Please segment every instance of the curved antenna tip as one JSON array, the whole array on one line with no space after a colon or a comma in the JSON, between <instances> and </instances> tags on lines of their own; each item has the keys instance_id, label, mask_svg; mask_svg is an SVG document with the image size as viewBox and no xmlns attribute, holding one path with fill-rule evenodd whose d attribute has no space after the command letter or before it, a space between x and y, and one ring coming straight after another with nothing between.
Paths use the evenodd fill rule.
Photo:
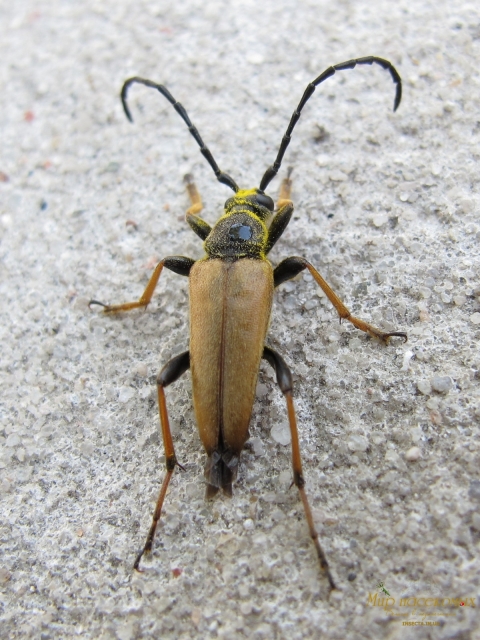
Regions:
<instances>
[{"instance_id":1,"label":"curved antenna tip","mask_svg":"<svg viewBox=\"0 0 480 640\"><path fill-rule=\"evenodd\" d=\"M393 111L395 112L398 108L400 104L402 96L402 86L400 82L397 84L396 91L396 95L395 95Z\"/></svg>"}]
</instances>

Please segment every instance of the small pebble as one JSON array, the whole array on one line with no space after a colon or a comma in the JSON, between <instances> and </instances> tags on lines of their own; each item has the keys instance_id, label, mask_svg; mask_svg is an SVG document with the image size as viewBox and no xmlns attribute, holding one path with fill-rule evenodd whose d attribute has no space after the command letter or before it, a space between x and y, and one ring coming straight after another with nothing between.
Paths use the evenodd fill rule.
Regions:
<instances>
[{"instance_id":1,"label":"small pebble","mask_svg":"<svg viewBox=\"0 0 480 640\"><path fill-rule=\"evenodd\" d=\"M329 178L331 181L338 182L347 181L348 179L348 175L343 172L339 170L334 170L329 173Z\"/></svg>"},{"instance_id":2,"label":"small pebble","mask_svg":"<svg viewBox=\"0 0 480 640\"><path fill-rule=\"evenodd\" d=\"M353 452L363 452L367 450L368 444L368 440L364 436L358 435L351 435L347 443L348 448Z\"/></svg>"},{"instance_id":3,"label":"small pebble","mask_svg":"<svg viewBox=\"0 0 480 640\"><path fill-rule=\"evenodd\" d=\"M277 424L271 429L270 434L273 440L284 446L289 444L291 440L291 436L289 427L287 423L281 423Z\"/></svg>"},{"instance_id":4,"label":"small pebble","mask_svg":"<svg viewBox=\"0 0 480 640\"><path fill-rule=\"evenodd\" d=\"M424 395L429 395L432 391L432 389L429 381L420 381L418 382L417 383L417 388L420 393Z\"/></svg>"},{"instance_id":5,"label":"small pebble","mask_svg":"<svg viewBox=\"0 0 480 640\"><path fill-rule=\"evenodd\" d=\"M11 433L7 438L5 444L8 447L14 447L20 444L21 443L21 439L20 438L16 433Z\"/></svg>"},{"instance_id":6,"label":"small pebble","mask_svg":"<svg viewBox=\"0 0 480 640\"><path fill-rule=\"evenodd\" d=\"M470 317L470 322L471 322L476 325L480 324L480 313L478 312L474 312Z\"/></svg>"},{"instance_id":7,"label":"small pebble","mask_svg":"<svg viewBox=\"0 0 480 640\"><path fill-rule=\"evenodd\" d=\"M135 393L135 390L131 387L126 387L126 386L121 388L118 397L118 401L122 403L125 403L132 399Z\"/></svg>"},{"instance_id":8,"label":"small pebble","mask_svg":"<svg viewBox=\"0 0 480 640\"><path fill-rule=\"evenodd\" d=\"M430 317L428 311L424 309L422 310L420 310L419 317L420 321L423 322L428 322L430 321Z\"/></svg>"},{"instance_id":9,"label":"small pebble","mask_svg":"<svg viewBox=\"0 0 480 640\"><path fill-rule=\"evenodd\" d=\"M374 226L378 228L382 227L383 226L388 222L388 218L387 215L383 214L379 214L374 216L373 215L372 221Z\"/></svg>"},{"instance_id":10,"label":"small pebble","mask_svg":"<svg viewBox=\"0 0 480 640\"><path fill-rule=\"evenodd\" d=\"M267 394L269 390L268 386L262 383L258 383L257 386L256 391L256 395L259 397L263 397Z\"/></svg>"},{"instance_id":11,"label":"small pebble","mask_svg":"<svg viewBox=\"0 0 480 640\"><path fill-rule=\"evenodd\" d=\"M252 611L252 604L249 602L242 602L240 605L240 610L242 614L242 615L249 616Z\"/></svg>"},{"instance_id":12,"label":"small pebble","mask_svg":"<svg viewBox=\"0 0 480 640\"><path fill-rule=\"evenodd\" d=\"M406 453L405 457L407 461L413 461L411 462L418 460L421 456L421 451L419 447L414 446L409 449Z\"/></svg>"},{"instance_id":13,"label":"small pebble","mask_svg":"<svg viewBox=\"0 0 480 640\"><path fill-rule=\"evenodd\" d=\"M453 386L453 379L449 376L436 376L429 381L433 390L439 393L447 393Z\"/></svg>"},{"instance_id":14,"label":"small pebble","mask_svg":"<svg viewBox=\"0 0 480 640\"><path fill-rule=\"evenodd\" d=\"M250 439L250 443L253 449L254 455L257 456L261 456L265 454L265 448L264 444L260 438L255 437Z\"/></svg>"},{"instance_id":15,"label":"small pebble","mask_svg":"<svg viewBox=\"0 0 480 640\"><path fill-rule=\"evenodd\" d=\"M250 531L248 530L253 530L255 527L255 525L252 519L249 518L244 521L243 526L245 530Z\"/></svg>"},{"instance_id":16,"label":"small pebble","mask_svg":"<svg viewBox=\"0 0 480 640\"><path fill-rule=\"evenodd\" d=\"M137 365L133 367L133 372L138 375L142 377L147 377L148 373L148 369L146 364L142 363L138 363Z\"/></svg>"},{"instance_id":17,"label":"small pebble","mask_svg":"<svg viewBox=\"0 0 480 640\"><path fill-rule=\"evenodd\" d=\"M413 351L409 350L404 353L402 366L401 369L402 371L406 371L408 370L410 365L410 361L413 357L414 355Z\"/></svg>"}]
</instances>

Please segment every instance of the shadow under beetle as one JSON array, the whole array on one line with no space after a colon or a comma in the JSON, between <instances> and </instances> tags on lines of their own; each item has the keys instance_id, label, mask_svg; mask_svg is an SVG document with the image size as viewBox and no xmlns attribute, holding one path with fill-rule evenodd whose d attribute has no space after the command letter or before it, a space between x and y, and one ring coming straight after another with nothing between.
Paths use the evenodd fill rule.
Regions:
<instances>
[{"instance_id":1,"label":"shadow under beetle","mask_svg":"<svg viewBox=\"0 0 480 640\"><path fill-rule=\"evenodd\" d=\"M183 107L164 86L138 77L129 78L123 85L121 97L126 116L133 121L126 99L129 87L136 83L158 90L172 105L184 121L218 180L232 189L235 195L226 201L223 214L213 227L199 217L203 204L191 176L185 176L191 204L185 217L192 230L204 241L205 257L197 261L183 256L166 257L158 263L141 298L135 302L108 306L93 299L90 303L101 305L108 314L148 306L164 266L179 275L190 277L190 349L170 360L158 374L157 383L160 420L166 459L166 474L159 495L145 546L135 560L134 568L138 570L142 556L150 552L168 486L177 462L169 424L164 389L179 378L187 369L191 369L194 407L200 437L208 455L205 471L207 497L211 499L220 489L231 495L241 452L249 435L248 428L254 400L260 360L265 358L275 370L278 384L286 400L292 447L293 482L299 491L310 533L322 568L332 590L335 585L325 554L320 544L305 489L293 397L292 375L283 358L265 344L271 309L274 288L307 269L343 319L387 344L393 335L407 339L404 332L385 333L351 314L345 305L311 264L304 257L289 257L274 268L266 257L288 225L294 208L290 198L291 187L290 172L282 182L275 215L267 227L266 223L274 211L274 201L264 192L279 170L294 128L306 103L318 85L339 71L353 68L357 65L377 63L389 72L396 87L394 110L399 106L401 98L401 78L391 62L371 55L331 66L308 85L291 119L274 162L265 172L258 188L240 189L229 175L221 171Z\"/></svg>"}]
</instances>

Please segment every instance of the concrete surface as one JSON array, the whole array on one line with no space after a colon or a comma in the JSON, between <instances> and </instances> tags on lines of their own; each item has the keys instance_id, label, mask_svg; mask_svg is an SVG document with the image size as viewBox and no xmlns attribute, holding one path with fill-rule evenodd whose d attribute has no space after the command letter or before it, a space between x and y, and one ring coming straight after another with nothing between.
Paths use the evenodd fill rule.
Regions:
<instances>
[{"instance_id":1,"label":"concrete surface","mask_svg":"<svg viewBox=\"0 0 480 640\"><path fill-rule=\"evenodd\" d=\"M339 638L479 638L479 372L480 284L479 246L480 24L476 2L295 2L291 0L226 2L19 1L1 6L1 346L1 638ZM163 471L163 450L158 433L155 376L164 362L188 347L187 280L167 271L148 310L111 318L86 305L91 296L110 303L138 299L157 260L166 255L202 256L202 246L183 220L187 200L181 176L192 171L205 201L204 218L213 224L231 191L218 183L177 114L159 94L137 86L130 91L134 126L125 120L118 96L123 80L134 74L165 83L186 108L219 163L243 187L255 187L275 155L291 114L308 83L332 63L372 54L391 59L404 79L404 96L398 113L392 114L394 87L388 73L377 67L345 71L324 83L306 107L282 167L294 166L295 218L271 254L273 264L292 254L308 257L356 314L383 327L408 331L408 344L395 339L387 348L339 320L308 275L283 285L277 291L268 343L283 354L295 373L296 399L307 487L323 544L340 590L330 596L310 542L300 502L291 482L290 453L284 403L268 365L262 363L251 431L232 498L204 503L203 454L194 422L188 373L167 392L178 457L187 471L174 475L152 556L143 575L132 572L133 558L144 543ZM439 622L438 626L406 626L404 622ZM276 198L279 179L268 190ZM395 603L381 593L380 581Z\"/></svg>"}]
</instances>

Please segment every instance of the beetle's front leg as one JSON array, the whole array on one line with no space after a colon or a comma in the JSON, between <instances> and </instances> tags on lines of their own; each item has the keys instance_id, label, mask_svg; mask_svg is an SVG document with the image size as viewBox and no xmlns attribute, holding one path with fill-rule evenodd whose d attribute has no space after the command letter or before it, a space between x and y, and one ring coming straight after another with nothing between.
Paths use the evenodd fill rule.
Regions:
<instances>
[{"instance_id":1,"label":"beetle's front leg","mask_svg":"<svg viewBox=\"0 0 480 640\"><path fill-rule=\"evenodd\" d=\"M262 357L269 362L271 366L275 369L277 377L277 383L286 399L287 405L289 423L291 434L293 477L293 483L297 487L302 501L311 538L315 546L321 567L328 579L331 590L337 588L330 572L329 566L324 552L320 544L318 534L316 530L311 510L305 490L305 482L303 476L302 465L297 426L292 394L293 388L293 384L292 375L287 365L281 356L270 348L265 346Z\"/></svg>"},{"instance_id":2,"label":"beetle's front leg","mask_svg":"<svg viewBox=\"0 0 480 640\"><path fill-rule=\"evenodd\" d=\"M293 168L289 168L287 175L282 181L278 200L277 201L277 212L270 224L268 231L268 238L264 253L268 254L283 233L290 221L295 207L290 199L292 185L292 181L290 177Z\"/></svg>"},{"instance_id":3,"label":"beetle's front leg","mask_svg":"<svg viewBox=\"0 0 480 640\"><path fill-rule=\"evenodd\" d=\"M372 336L377 338L388 344L391 337L402 337L407 342L407 334L403 332L392 332L386 333L376 328L372 325L352 315L350 311L318 272L305 258L299 257L291 257L282 261L274 270L274 286L277 287L282 283L293 278L302 271L307 268L339 314L340 320L345 319L352 323L356 328L367 333Z\"/></svg>"},{"instance_id":4,"label":"beetle's front leg","mask_svg":"<svg viewBox=\"0 0 480 640\"><path fill-rule=\"evenodd\" d=\"M170 480L173 474L175 466L182 466L177 462L170 428L165 396L164 388L177 380L190 366L190 355L188 350L168 362L162 369L157 378L158 401L160 421L166 461L166 475L162 484L158 498L151 525L144 548L137 557L134 564L134 569L139 570L139 564L143 555L151 552L154 537L157 525L161 515L163 504Z\"/></svg>"},{"instance_id":5,"label":"beetle's front leg","mask_svg":"<svg viewBox=\"0 0 480 640\"><path fill-rule=\"evenodd\" d=\"M291 175L294 167L289 167L287 171L287 176L283 179L280 187L279 196L277 202L277 209L279 210L287 204L291 203L291 196L292 184Z\"/></svg>"},{"instance_id":6,"label":"beetle's front leg","mask_svg":"<svg viewBox=\"0 0 480 640\"><path fill-rule=\"evenodd\" d=\"M147 307L150 302L163 269L165 267L180 275L188 276L195 261L190 258L182 256L171 256L164 259L158 263L150 279L144 292L139 300L135 302L131 302L115 305L107 305L96 300L90 300L89 305L95 304L102 306L105 313L115 313L130 310L141 307Z\"/></svg>"},{"instance_id":7,"label":"beetle's front leg","mask_svg":"<svg viewBox=\"0 0 480 640\"><path fill-rule=\"evenodd\" d=\"M186 213L186 221L195 233L203 240L207 238L211 230L211 226L197 215L203 210L203 204L197 188L193 180L193 175L187 174L184 179L191 204Z\"/></svg>"}]
</instances>

